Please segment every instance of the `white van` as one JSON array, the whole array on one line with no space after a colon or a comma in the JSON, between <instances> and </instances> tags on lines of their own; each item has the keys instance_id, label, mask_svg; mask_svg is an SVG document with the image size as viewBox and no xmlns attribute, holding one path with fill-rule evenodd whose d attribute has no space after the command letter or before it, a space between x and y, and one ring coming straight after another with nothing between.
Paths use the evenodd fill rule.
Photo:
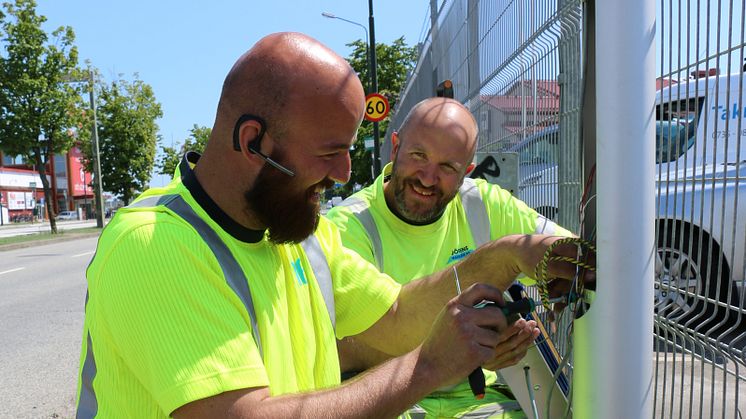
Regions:
<instances>
[{"instance_id":1,"label":"white van","mask_svg":"<svg viewBox=\"0 0 746 419\"><path fill-rule=\"evenodd\" d=\"M744 107L746 96L742 94L744 75L740 73L686 80L664 88L656 94L656 159L658 232L657 237L658 258L656 265L656 303L660 310L697 312L691 307L706 305L701 297L709 297L723 303L737 306L739 290L743 292L744 253L746 247L746 115Z\"/></svg>"},{"instance_id":2,"label":"white van","mask_svg":"<svg viewBox=\"0 0 746 419\"><path fill-rule=\"evenodd\" d=\"M656 94L656 197L657 219L656 302L658 313L676 318L683 313L711 325L722 320L726 311L711 302L739 306L739 294L745 293L744 258L746 246L746 85L742 87L744 76L740 73L687 80L664 88ZM519 198L549 217L557 215L557 160L541 171L519 169ZM521 155L521 164L529 165L542 159L541 151L552 150L551 144L556 142L556 127L550 127L515 147ZM713 319L707 323L707 317L714 314ZM705 297L712 300L705 305Z\"/></svg>"}]
</instances>

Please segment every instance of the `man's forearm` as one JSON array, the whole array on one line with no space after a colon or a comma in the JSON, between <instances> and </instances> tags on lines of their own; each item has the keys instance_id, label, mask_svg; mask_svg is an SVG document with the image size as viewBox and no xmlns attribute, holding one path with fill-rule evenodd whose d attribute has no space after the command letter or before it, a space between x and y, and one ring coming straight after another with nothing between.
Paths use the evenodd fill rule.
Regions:
<instances>
[{"instance_id":1,"label":"man's forearm","mask_svg":"<svg viewBox=\"0 0 746 419\"><path fill-rule=\"evenodd\" d=\"M268 389L253 389L226 393L194 402L175 411L173 416L178 419L185 418L211 417L248 418L261 417L284 418L349 418L394 417L404 411L444 382L445 376L432 366L427 364L420 355L420 347L402 356L388 361L332 389L299 394L291 394L274 397L269 397Z\"/></svg>"},{"instance_id":2,"label":"man's forearm","mask_svg":"<svg viewBox=\"0 0 746 419\"><path fill-rule=\"evenodd\" d=\"M380 323L356 338L380 351L396 356L409 351L421 343L426 336L435 317L446 302L457 295L456 275L458 275L461 289L464 290L475 283L488 283L504 291L511 285L520 271L520 264L516 263L516 253L514 249L518 244L519 236L489 242L479 248L463 261L455 265L456 272L450 267L404 285L396 302L384 320L387 325ZM392 339L386 337L393 335L398 338Z\"/></svg>"}]
</instances>

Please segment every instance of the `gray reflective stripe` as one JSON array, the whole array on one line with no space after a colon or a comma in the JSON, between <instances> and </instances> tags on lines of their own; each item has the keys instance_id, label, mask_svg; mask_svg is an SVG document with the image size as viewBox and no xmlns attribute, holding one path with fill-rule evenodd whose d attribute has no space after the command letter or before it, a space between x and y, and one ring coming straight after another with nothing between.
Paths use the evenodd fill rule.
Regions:
<instances>
[{"instance_id":1,"label":"gray reflective stripe","mask_svg":"<svg viewBox=\"0 0 746 419\"><path fill-rule=\"evenodd\" d=\"M93 381L97 371L95 360L92 348L92 343L90 333L87 334L86 354L81 374L81 386L76 415L76 419L83 419L94 418L97 413L98 404L93 386ZM86 293L86 303L88 296Z\"/></svg>"},{"instance_id":2,"label":"gray reflective stripe","mask_svg":"<svg viewBox=\"0 0 746 419\"><path fill-rule=\"evenodd\" d=\"M325 255L322 250L319 242L315 235L311 235L301 243L308 259L322 295L334 330L336 326L335 303L334 299L332 279L330 269Z\"/></svg>"},{"instance_id":3,"label":"gray reflective stripe","mask_svg":"<svg viewBox=\"0 0 746 419\"><path fill-rule=\"evenodd\" d=\"M228 248L211 227L200 217L193 210L179 195L164 195L147 197L132 204L128 207L148 207L163 205L170 209L190 224L200 235L213 252L220 265L227 282L243 303L250 317L252 330L258 349L262 353L261 341L253 303L247 280L240 266ZM335 326L336 320L331 273L325 256L316 237L312 235L302 243L323 296L333 327Z\"/></svg>"},{"instance_id":4,"label":"gray reflective stripe","mask_svg":"<svg viewBox=\"0 0 746 419\"><path fill-rule=\"evenodd\" d=\"M555 234L556 230L556 224L552 221L540 214L537 214L535 232L535 234L544 234L551 235Z\"/></svg>"},{"instance_id":5,"label":"gray reflective stripe","mask_svg":"<svg viewBox=\"0 0 746 419\"><path fill-rule=\"evenodd\" d=\"M152 207L160 205L165 205L169 202L180 196L177 195L158 195L156 196L151 196L140 200L130 204L127 208Z\"/></svg>"},{"instance_id":6,"label":"gray reflective stripe","mask_svg":"<svg viewBox=\"0 0 746 419\"><path fill-rule=\"evenodd\" d=\"M198 233L212 251L220 265L227 283L243 303L250 317L252 332L259 351L263 358L263 353L257 320L248 282L240 266L228 248L213 229L178 195L171 195L171 199L166 200L165 206L189 223Z\"/></svg>"},{"instance_id":7,"label":"gray reflective stripe","mask_svg":"<svg viewBox=\"0 0 746 419\"><path fill-rule=\"evenodd\" d=\"M348 208L362 224L370 240L377 267L381 271L383 271L383 250L380 235L367 202L359 198L353 196L344 200L340 205Z\"/></svg>"},{"instance_id":8,"label":"gray reflective stripe","mask_svg":"<svg viewBox=\"0 0 746 419\"><path fill-rule=\"evenodd\" d=\"M476 248L488 242L490 238L490 222L486 211L485 206L475 180L471 178L464 178L463 183L459 189L462 205L465 211L466 216L475 244Z\"/></svg>"}]
</instances>

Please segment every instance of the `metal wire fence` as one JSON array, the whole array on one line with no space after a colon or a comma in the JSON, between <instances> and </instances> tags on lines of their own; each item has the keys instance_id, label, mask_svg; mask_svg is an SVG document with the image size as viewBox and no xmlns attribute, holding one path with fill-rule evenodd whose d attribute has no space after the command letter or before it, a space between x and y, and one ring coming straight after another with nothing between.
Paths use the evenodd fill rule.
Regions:
<instances>
[{"instance_id":1,"label":"metal wire fence","mask_svg":"<svg viewBox=\"0 0 746 419\"><path fill-rule=\"evenodd\" d=\"M740 192L746 187L746 145L741 146L741 136L746 136L743 76L745 65L744 2L699 0L661 0L656 6L656 163L656 222L655 336L650 340L654 358L654 417L742 417L746 412L746 372L746 310L744 285L746 276L746 195ZM584 131L595 130L593 118L584 118L584 98L594 96L588 87L587 62L595 58L593 48L614 48L614 45L595 45L586 3L579 0L445 0L439 5L432 0L430 29L420 45L420 58L405 87L391 119L387 140L416 102L435 95L436 86L444 80L452 80L455 98L469 107L479 124L478 157L516 155L514 195L570 230L581 233L580 205L589 168L584 162ZM547 334L566 363L562 372L572 381L570 324L561 322L548 328ZM384 141L381 156L389 156L391 141ZM595 228L582 235L593 240ZM547 312L538 316L547 321Z\"/></svg>"}]
</instances>

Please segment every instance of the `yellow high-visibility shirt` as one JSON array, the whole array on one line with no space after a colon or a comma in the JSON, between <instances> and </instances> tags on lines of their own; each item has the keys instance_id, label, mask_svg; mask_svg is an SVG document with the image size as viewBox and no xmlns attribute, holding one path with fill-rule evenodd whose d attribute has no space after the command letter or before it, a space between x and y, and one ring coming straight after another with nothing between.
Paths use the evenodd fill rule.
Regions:
<instances>
[{"instance_id":1,"label":"yellow high-visibility shirt","mask_svg":"<svg viewBox=\"0 0 746 419\"><path fill-rule=\"evenodd\" d=\"M179 167L184 180L176 179L167 187L150 190L142 197L178 194L219 236L247 277L261 340L261 355L253 337L250 318L243 302L227 282L218 259L193 226L164 206L121 208L103 232L94 258L87 270L88 292L81 359L81 379L78 387L79 409L97 417L165 418L183 404L236 389L268 386L272 395L315 390L340 384L340 371L333 327L322 295L305 251L300 245L276 245L269 242L265 233L243 229L219 210L199 186L188 164ZM342 245L337 228L322 218L316 233L331 273L336 315L336 337L358 334L372 325L389 309L397 297L401 286Z\"/></svg>"}]
</instances>

